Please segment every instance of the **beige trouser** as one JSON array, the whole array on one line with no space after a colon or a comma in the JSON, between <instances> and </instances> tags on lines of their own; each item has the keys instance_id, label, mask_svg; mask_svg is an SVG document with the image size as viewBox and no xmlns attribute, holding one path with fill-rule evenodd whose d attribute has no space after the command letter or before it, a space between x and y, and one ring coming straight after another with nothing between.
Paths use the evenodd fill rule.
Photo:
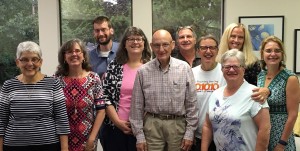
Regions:
<instances>
[{"instance_id":1,"label":"beige trouser","mask_svg":"<svg viewBox=\"0 0 300 151\"><path fill-rule=\"evenodd\" d=\"M148 148L148 151L179 151L181 150L180 146L185 132L186 122L184 117L178 117L174 119L161 119L157 117L153 117L153 116L147 114L145 117L144 122L144 132Z\"/></svg>"}]
</instances>

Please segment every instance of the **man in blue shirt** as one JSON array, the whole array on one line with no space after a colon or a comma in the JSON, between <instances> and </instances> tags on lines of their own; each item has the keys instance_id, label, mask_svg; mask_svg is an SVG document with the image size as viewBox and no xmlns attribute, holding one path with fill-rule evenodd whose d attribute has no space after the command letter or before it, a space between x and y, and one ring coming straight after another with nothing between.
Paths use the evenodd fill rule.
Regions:
<instances>
[{"instance_id":1,"label":"man in blue shirt","mask_svg":"<svg viewBox=\"0 0 300 151\"><path fill-rule=\"evenodd\" d=\"M103 76L106 71L107 66L115 57L117 49L118 49L119 43L115 42L112 41L112 39L114 32L112 25L109 18L104 16L99 16L94 19L93 24L93 34L98 44L97 44L95 49L91 50L89 54L90 63L92 66L92 70L97 73L98 73L102 80L103 80Z\"/></svg>"}]
</instances>

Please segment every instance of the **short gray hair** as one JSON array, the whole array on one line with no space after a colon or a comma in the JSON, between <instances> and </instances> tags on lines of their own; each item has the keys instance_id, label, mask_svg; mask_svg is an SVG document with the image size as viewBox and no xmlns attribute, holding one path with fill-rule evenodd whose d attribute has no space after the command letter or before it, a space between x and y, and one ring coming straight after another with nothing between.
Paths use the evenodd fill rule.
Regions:
<instances>
[{"instance_id":1,"label":"short gray hair","mask_svg":"<svg viewBox=\"0 0 300 151\"><path fill-rule=\"evenodd\" d=\"M22 53L28 51L26 52L31 52L37 54L41 59L42 55L42 52L39 45L36 43L32 41L26 41L22 42L18 45L16 55L17 59L19 59L20 58Z\"/></svg>"},{"instance_id":2,"label":"short gray hair","mask_svg":"<svg viewBox=\"0 0 300 151\"><path fill-rule=\"evenodd\" d=\"M175 36L176 40L176 42L179 38L179 33L182 29L183 30L187 29L191 31L194 38L197 40L197 36L192 26L183 26L181 27L182 26L178 27L176 33L176 38Z\"/></svg>"},{"instance_id":3,"label":"short gray hair","mask_svg":"<svg viewBox=\"0 0 300 151\"><path fill-rule=\"evenodd\" d=\"M224 65L224 62L228 60L228 59L233 57L237 58L239 62L242 67L245 67L245 58L243 52L242 52L237 49L232 49L228 51L227 51L222 55L221 60L221 64Z\"/></svg>"}]
</instances>

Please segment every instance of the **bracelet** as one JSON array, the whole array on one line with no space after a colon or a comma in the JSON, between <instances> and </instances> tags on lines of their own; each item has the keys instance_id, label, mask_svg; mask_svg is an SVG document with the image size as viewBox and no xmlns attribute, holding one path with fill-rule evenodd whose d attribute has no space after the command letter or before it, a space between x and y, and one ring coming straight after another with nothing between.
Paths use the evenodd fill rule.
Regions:
<instances>
[{"instance_id":1,"label":"bracelet","mask_svg":"<svg viewBox=\"0 0 300 151\"><path fill-rule=\"evenodd\" d=\"M288 143L287 142L283 140L279 140L279 142L278 143L284 146L288 145Z\"/></svg>"}]
</instances>

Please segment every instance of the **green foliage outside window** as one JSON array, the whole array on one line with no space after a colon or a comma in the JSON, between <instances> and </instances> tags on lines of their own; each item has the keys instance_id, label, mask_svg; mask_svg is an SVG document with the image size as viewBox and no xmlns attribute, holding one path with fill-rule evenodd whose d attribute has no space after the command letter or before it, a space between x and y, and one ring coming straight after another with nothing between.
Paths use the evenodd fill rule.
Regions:
<instances>
[{"instance_id":1,"label":"green foliage outside window","mask_svg":"<svg viewBox=\"0 0 300 151\"><path fill-rule=\"evenodd\" d=\"M114 40L118 41L127 27L131 25L132 14L131 7L131 0L114 0L113 2L106 0L60 0L61 26L62 43L73 38L78 38L90 43L94 43L93 34L93 28L92 21L96 16L103 15L110 17L114 27L115 33ZM29 40L39 43L38 30L37 0L0 0L0 40L0 87L4 81L19 74L19 72L15 64L15 54L17 45L22 41ZM169 29L174 35L177 27L181 26L192 25L198 37L208 34L208 33L213 34L218 38L220 38L221 26L221 0L152 0L153 29L164 28Z\"/></svg>"},{"instance_id":2,"label":"green foliage outside window","mask_svg":"<svg viewBox=\"0 0 300 151\"><path fill-rule=\"evenodd\" d=\"M62 42L68 41L73 38L78 38L86 42L95 43L93 36L93 26L92 22L94 18L101 15L108 16L112 22L115 33L114 37L114 41L118 41L127 27L131 25L131 0L118 0L113 3L108 1L102 0L60 0L61 10L61 26Z\"/></svg>"},{"instance_id":3,"label":"green foliage outside window","mask_svg":"<svg viewBox=\"0 0 300 151\"><path fill-rule=\"evenodd\" d=\"M192 26L196 33L198 37L203 36L207 34L212 34L219 39L221 34L221 24L222 26L221 17L221 0L162 0L152 0L153 16L153 30L160 29L158 28L163 28L167 29L172 33L175 39L175 34L178 27L183 26Z\"/></svg>"},{"instance_id":4,"label":"green foliage outside window","mask_svg":"<svg viewBox=\"0 0 300 151\"><path fill-rule=\"evenodd\" d=\"M39 43L38 30L38 23L37 4L37 0L0 0L0 42L0 87L5 80L12 78L19 74L19 71L15 63L15 56L17 45L21 42L28 40L33 41Z\"/></svg>"}]
</instances>

